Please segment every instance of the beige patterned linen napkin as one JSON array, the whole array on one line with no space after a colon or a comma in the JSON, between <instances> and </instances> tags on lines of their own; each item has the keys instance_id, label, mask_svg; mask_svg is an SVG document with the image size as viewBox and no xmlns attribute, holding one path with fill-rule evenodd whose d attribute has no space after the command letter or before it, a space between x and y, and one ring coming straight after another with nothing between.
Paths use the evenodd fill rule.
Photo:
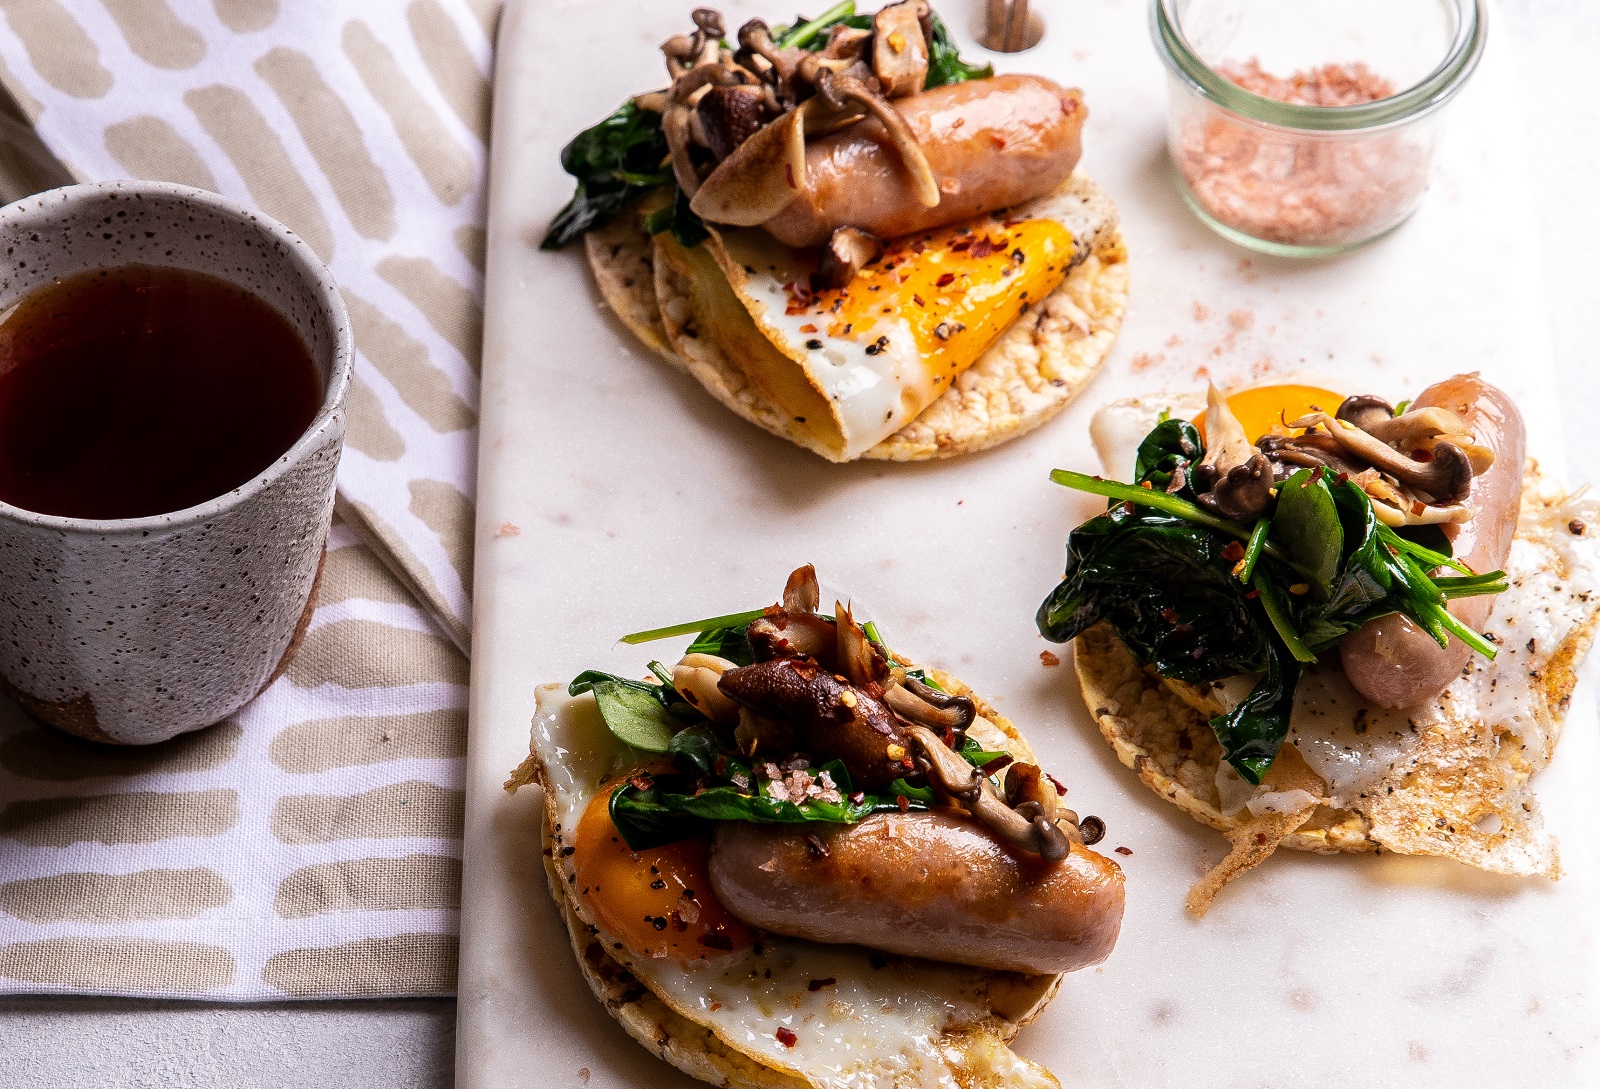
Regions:
<instances>
[{"instance_id":1,"label":"beige patterned linen napkin","mask_svg":"<svg viewBox=\"0 0 1600 1089\"><path fill-rule=\"evenodd\" d=\"M489 60L496 0L291 3L268 0L0 0L0 80L17 107L0 117L0 189L7 198L71 180L135 177L183 182L234 196L287 223L329 263L349 303L358 353L336 526L310 632L287 674L228 723L151 748L118 750L65 739L0 703L0 992L61 992L244 999L447 994L454 991L470 589Z\"/></svg>"}]
</instances>

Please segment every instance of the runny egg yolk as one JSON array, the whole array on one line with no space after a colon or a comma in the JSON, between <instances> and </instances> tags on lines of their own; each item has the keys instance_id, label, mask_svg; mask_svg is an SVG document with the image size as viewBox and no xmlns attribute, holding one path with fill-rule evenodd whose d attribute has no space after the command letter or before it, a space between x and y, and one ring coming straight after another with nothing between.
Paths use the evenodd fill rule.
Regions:
<instances>
[{"instance_id":1,"label":"runny egg yolk","mask_svg":"<svg viewBox=\"0 0 1600 1089\"><path fill-rule=\"evenodd\" d=\"M597 924L635 956L692 962L716 957L753 944L754 934L719 903L711 889L708 876L709 838L698 837L637 851L630 849L617 830L609 814L610 795L622 782L601 790L588 804L575 834L569 841L577 889Z\"/></svg>"},{"instance_id":2,"label":"runny egg yolk","mask_svg":"<svg viewBox=\"0 0 1600 1089\"><path fill-rule=\"evenodd\" d=\"M1261 437L1272 434L1286 435L1291 433L1283 421L1296 419L1315 411L1322 411L1332 415L1345 398L1342 394L1325 389L1301 384L1277 384L1256 387L1240 391L1227 397L1227 404L1241 424L1247 437L1253 442ZM1204 414L1194 422L1204 441L1205 437Z\"/></svg>"},{"instance_id":3,"label":"runny egg yolk","mask_svg":"<svg viewBox=\"0 0 1600 1089\"><path fill-rule=\"evenodd\" d=\"M869 343L876 327L901 322L906 326L935 385L945 385L967 368L1019 315L1048 296L1067 275L1072 254L1072 235L1062 224L1045 218L1014 221L986 218L892 241L875 262L864 267L844 288L819 291L813 309L821 312L829 335Z\"/></svg>"}]
</instances>

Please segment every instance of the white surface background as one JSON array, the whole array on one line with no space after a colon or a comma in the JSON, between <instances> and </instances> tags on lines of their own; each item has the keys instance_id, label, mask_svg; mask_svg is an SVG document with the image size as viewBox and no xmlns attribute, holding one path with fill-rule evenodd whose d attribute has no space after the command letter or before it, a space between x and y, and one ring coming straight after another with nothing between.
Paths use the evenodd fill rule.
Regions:
<instances>
[{"instance_id":1,"label":"white surface background","mask_svg":"<svg viewBox=\"0 0 1600 1089\"><path fill-rule=\"evenodd\" d=\"M0 1082L7 1086L242 1086L450 1086L454 1008L449 1002L383 1002L235 1007L41 998L0 1001ZM1593 314L1600 291L1600 207L1593 196L1600 171L1600 108L1586 75L1600 46L1600 11L1584 0L1503 0L1495 35L1502 47L1509 45L1518 67L1537 206L1504 209L1539 234L1555 357L1562 377L1571 477L1600 483L1600 470L1592 462L1600 447L1592 412L1600 403ZM1072 0L1053 0L1045 9L1059 33ZM1485 314L1486 322L1527 320L1527 315Z\"/></svg>"}]
</instances>

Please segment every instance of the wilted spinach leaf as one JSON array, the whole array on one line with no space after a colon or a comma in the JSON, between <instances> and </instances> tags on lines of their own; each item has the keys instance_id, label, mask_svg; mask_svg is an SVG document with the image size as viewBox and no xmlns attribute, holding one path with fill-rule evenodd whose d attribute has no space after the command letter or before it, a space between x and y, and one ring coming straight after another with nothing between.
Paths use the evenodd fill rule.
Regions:
<instances>
[{"instance_id":1,"label":"wilted spinach leaf","mask_svg":"<svg viewBox=\"0 0 1600 1089\"><path fill-rule=\"evenodd\" d=\"M1320 599L1325 600L1332 590L1334 581L1338 576L1344 540L1338 509L1320 470L1301 469L1279 485L1278 499L1269 538L1285 548L1289 556L1312 581Z\"/></svg>"},{"instance_id":2,"label":"wilted spinach leaf","mask_svg":"<svg viewBox=\"0 0 1600 1089\"><path fill-rule=\"evenodd\" d=\"M684 775L704 779L716 777L718 760L722 753L722 749L712 732L706 726L693 726L683 729L673 737L667 749L677 770Z\"/></svg>"},{"instance_id":3,"label":"wilted spinach leaf","mask_svg":"<svg viewBox=\"0 0 1600 1089\"><path fill-rule=\"evenodd\" d=\"M1069 538L1066 575L1043 603L1037 615L1038 628L1047 639L1066 643L1102 619L1110 622L1136 657L1172 678L1198 683L1266 669L1268 638L1260 611L1245 596L1248 591L1232 576L1233 561L1222 555L1230 542L1218 533L1171 516L1139 510L1130 513L1121 505L1075 529Z\"/></svg>"},{"instance_id":4,"label":"wilted spinach leaf","mask_svg":"<svg viewBox=\"0 0 1600 1089\"><path fill-rule=\"evenodd\" d=\"M644 228L651 236L669 230L676 242L685 248L692 248L710 236L703 222L689 207L689 197L673 182L674 199L645 218Z\"/></svg>"},{"instance_id":5,"label":"wilted spinach leaf","mask_svg":"<svg viewBox=\"0 0 1600 1089\"><path fill-rule=\"evenodd\" d=\"M1258 782L1286 737L1300 665L1333 648L1345 636L1376 617L1401 611L1444 645L1451 634L1491 659L1495 648L1445 610L1447 598L1504 590L1502 572L1436 580L1428 571L1455 564L1433 533L1401 536L1378 521L1370 499L1358 485L1306 469L1280 485L1275 509L1252 531L1222 521L1192 505L1182 493L1163 494L1174 473L1204 455L1198 436L1186 423L1163 419L1141 444L1135 468L1147 490L1058 470L1051 477L1062 484L1116 500L1110 509L1070 534L1065 576L1040 607L1036 621L1044 636L1065 643L1099 621L1108 621L1136 659L1175 680L1200 683L1248 672L1262 677L1243 703L1211 723L1228 760L1250 783ZM1237 563L1256 556L1249 587L1234 574Z\"/></svg>"},{"instance_id":6,"label":"wilted spinach leaf","mask_svg":"<svg viewBox=\"0 0 1600 1089\"><path fill-rule=\"evenodd\" d=\"M1165 491L1175 473L1180 469L1186 470L1203 456L1205 449L1196 429L1187 420L1168 418L1157 425L1139 445L1134 468L1134 480L1138 483L1149 481L1153 488ZM1185 486L1177 493L1188 499L1194 499L1193 488L1187 483L1187 471Z\"/></svg>"},{"instance_id":7,"label":"wilted spinach leaf","mask_svg":"<svg viewBox=\"0 0 1600 1089\"><path fill-rule=\"evenodd\" d=\"M1246 698L1227 714L1211 719L1210 724L1229 762L1247 782L1256 785L1274 760L1287 734L1300 668L1292 657L1272 645L1267 658L1267 670Z\"/></svg>"},{"instance_id":8,"label":"wilted spinach leaf","mask_svg":"<svg viewBox=\"0 0 1600 1089\"><path fill-rule=\"evenodd\" d=\"M1195 684L1247 673L1264 673L1263 681L1233 713L1211 721L1226 758L1248 781L1257 782L1287 734L1296 670L1267 618L1232 572L1235 562L1223 553L1239 543L1213 530L1141 507L1131 514L1122 504L1076 529L1069 538L1066 576L1042 605L1036 618L1042 635L1065 643L1102 619L1109 622L1133 655L1163 676Z\"/></svg>"},{"instance_id":9,"label":"wilted spinach leaf","mask_svg":"<svg viewBox=\"0 0 1600 1089\"><path fill-rule=\"evenodd\" d=\"M935 12L931 17L932 34L929 44L929 67L924 89L930 89L975 79L991 78L994 74L992 64L974 65L963 62L945 24Z\"/></svg>"},{"instance_id":10,"label":"wilted spinach leaf","mask_svg":"<svg viewBox=\"0 0 1600 1089\"><path fill-rule=\"evenodd\" d=\"M704 717L690 705L669 685L649 683L590 669L580 674L568 686L569 695L576 696L592 691L602 717L613 734L626 744L643 752L665 753L674 735L688 724L703 721Z\"/></svg>"},{"instance_id":11,"label":"wilted spinach leaf","mask_svg":"<svg viewBox=\"0 0 1600 1089\"><path fill-rule=\"evenodd\" d=\"M957 753L975 767L982 768L1008 755L1002 751L985 750L981 744L972 737L968 736L963 739L962 745L957 749Z\"/></svg>"},{"instance_id":12,"label":"wilted spinach leaf","mask_svg":"<svg viewBox=\"0 0 1600 1089\"><path fill-rule=\"evenodd\" d=\"M843 800L828 803L814 798L799 804L771 797L765 782L753 777L748 767L724 754L713 759L724 767L709 783L698 774L685 774L682 770L686 757L696 769L701 752L696 742L692 754L676 754L680 771L647 777L645 790L632 781L615 790L610 799L610 816L629 847L636 850L708 833L717 821L738 820L756 823L855 823L875 812L901 811L901 802L895 794L862 794L855 800L847 770L836 760L812 771L828 773ZM907 787L902 793L907 809L926 809L931 802L932 794Z\"/></svg>"},{"instance_id":13,"label":"wilted spinach leaf","mask_svg":"<svg viewBox=\"0 0 1600 1089\"><path fill-rule=\"evenodd\" d=\"M1325 602L1305 605L1296 618L1305 642L1313 652L1321 653L1373 617L1397 610L1399 602L1393 599L1393 558L1382 543L1370 501L1355 483L1324 482L1338 514L1344 554L1337 577Z\"/></svg>"},{"instance_id":14,"label":"wilted spinach leaf","mask_svg":"<svg viewBox=\"0 0 1600 1089\"><path fill-rule=\"evenodd\" d=\"M661 115L642 110L630 100L596 125L578 134L561 152L561 167L578 181L573 196L553 220L540 247L547 250L558 249L585 232L608 224L621 210L638 197L672 181L669 150L661 126Z\"/></svg>"},{"instance_id":15,"label":"wilted spinach leaf","mask_svg":"<svg viewBox=\"0 0 1600 1089\"><path fill-rule=\"evenodd\" d=\"M652 753L666 752L674 735L682 724L669 714L654 696L611 680L596 682L591 688L599 710L608 728L617 738L633 748Z\"/></svg>"},{"instance_id":16,"label":"wilted spinach leaf","mask_svg":"<svg viewBox=\"0 0 1600 1089\"><path fill-rule=\"evenodd\" d=\"M685 650L685 655L699 653L715 655L728 660L739 666L748 665L754 661L753 651L746 633L747 625L730 626L702 631Z\"/></svg>"}]
</instances>

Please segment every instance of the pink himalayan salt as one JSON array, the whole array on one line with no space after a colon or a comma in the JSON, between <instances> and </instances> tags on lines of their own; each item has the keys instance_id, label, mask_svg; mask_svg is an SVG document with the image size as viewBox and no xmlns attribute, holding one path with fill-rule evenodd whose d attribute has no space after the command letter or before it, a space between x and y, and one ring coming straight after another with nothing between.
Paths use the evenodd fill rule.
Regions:
<instances>
[{"instance_id":1,"label":"pink himalayan salt","mask_svg":"<svg viewBox=\"0 0 1600 1089\"><path fill-rule=\"evenodd\" d=\"M1208 106L1184 119L1180 129L1179 166L1198 202L1220 222L1255 237L1292 245L1335 246L1360 241L1402 219L1428 182L1428 150L1401 131L1374 133L1307 133L1256 124ZM1329 64L1281 78L1268 72L1254 59L1220 65L1218 72L1245 90L1286 103L1324 107L1359 105L1393 95L1394 86L1363 63Z\"/></svg>"}]
</instances>

